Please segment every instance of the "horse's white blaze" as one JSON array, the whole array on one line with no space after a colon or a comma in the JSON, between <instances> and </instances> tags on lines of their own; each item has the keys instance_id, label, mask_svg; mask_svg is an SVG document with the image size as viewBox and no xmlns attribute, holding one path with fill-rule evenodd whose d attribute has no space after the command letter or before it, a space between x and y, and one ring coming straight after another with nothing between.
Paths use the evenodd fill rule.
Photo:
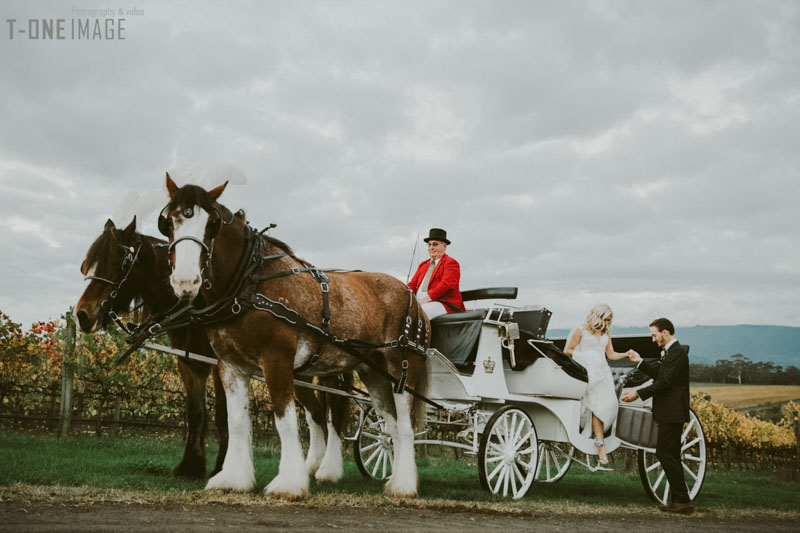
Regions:
<instances>
[{"instance_id":1,"label":"horse's white blaze","mask_svg":"<svg viewBox=\"0 0 800 533\"><path fill-rule=\"evenodd\" d=\"M310 434L309 447L305 463L306 469L311 476L318 470L326 452L324 434L323 428L314 421L307 410L305 415Z\"/></svg>"},{"instance_id":2,"label":"horse's white blaze","mask_svg":"<svg viewBox=\"0 0 800 533\"><path fill-rule=\"evenodd\" d=\"M393 435L394 443L394 455L393 474L386 486L386 491L389 495L405 497L417 495L417 473L414 452L414 432L411 422L408 393L393 394L397 414L396 425L396 436Z\"/></svg>"},{"instance_id":3,"label":"horse's white blaze","mask_svg":"<svg viewBox=\"0 0 800 533\"><path fill-rule=\"evenodd\" d=\"M297 497L308 496L309 478L305 466L298 434L297 419L294 401L291 401L285 409L283 417L275 416L275 423L279 433L281 445L281 454L278 474L268 485L265 490L265 494L283 494Z\"/></svg>"},{"instance_id":4,"label":"horse's white blaze","mask_svg":"<svg viewBox=\"0 0 800 533\"><path fill-rule=\"evenodd\" d=\"M220 361L221 369L221 376L227 400L229 440L228 448L222 470L208 481L206 490L221 488L245 491L251 490L255 484L251 439L251 425L249 411L249 373Z\"/></svg>"},{"instance_id":5,"label":"horse's white blaze","mask_svg":"<svg viewBox=\"0 0 800 533\"><path fill-rule=\"evenodd\" d=\"M92 282L94 280L88 279L88 278L92 276L95 276L98 265L96 261L87 271L85 275L87 284Z\"/></svg>"},{"instance_id":6,"label":"horse's white blaze","mask_svg":"<svg viewBox=\"0 0 800 533\"><path fill-rule=\"evenodd\" d=\"M75 323L80 324L77 314L80 309L81 311L81 304L83 297L83 295L73 308L72 316ZM91 276L95 276L97 270L98 264L96 261L87 271L84 276L88 278ZM87 333L92 333L97 331L99 327L100 320L95 320L89 332ZM90 279L85 279L87 287L94 280Z\"/></svg>"},{"instance_id":7,"label":"horse's white blaze","mask_svg":"<svg viewBox=\"0 0 800 533\"><path fill-rule=\"evenodd\" d=\"M190 240L184 240L177 243L174 247L174 264L170 282L176 294L180 297L195 297L199 290L201 282L201 271L200 260L203 249L197 242ZM208 221L208 212L197 206L193 206L194 215L190 218L174 217L173 242L183 237L193 237L202 242L205 236L206 225Z\"/></svg>"},{"instance_id":8,"label":"horse's white blaze","mask_svg":"<svg viewBox=\"0 0 800 533\"><path fill-rule=\"evenodd\" d=\"M336 431L330 420L327 421L328 434L327 445L325 449L325 454L321 465L316 473L316 479L322 481L329 481L336 482L342 479L343 475L342 446L342 442L340 436Z\"/></svg>"}]
</instances>

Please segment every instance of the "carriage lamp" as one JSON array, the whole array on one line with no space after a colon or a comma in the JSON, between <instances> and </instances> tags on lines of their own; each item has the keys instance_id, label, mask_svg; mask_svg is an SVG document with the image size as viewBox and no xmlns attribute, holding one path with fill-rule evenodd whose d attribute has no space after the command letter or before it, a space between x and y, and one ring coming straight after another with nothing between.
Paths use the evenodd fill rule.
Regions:
<instances>
[{"instance_id":1,"label":"carriage lamp","mask_svg":"<svg viewBox=\"0 0 800 533\"><path fill-rule=\"evenodd\" d=\"M512 322L507 322L498 326L498 334L502 347L506 348L509 352L510 364L512 368L516 368L514 345L514 341L520 338L519 324Z\"/></svg>"}]
</instances>

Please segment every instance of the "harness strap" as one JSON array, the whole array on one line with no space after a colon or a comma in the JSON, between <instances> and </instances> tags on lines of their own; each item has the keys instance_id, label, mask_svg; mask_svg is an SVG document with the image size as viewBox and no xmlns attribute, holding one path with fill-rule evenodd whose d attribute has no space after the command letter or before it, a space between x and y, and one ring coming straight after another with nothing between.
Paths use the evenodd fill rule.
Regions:
<instances>
[{"instance_id":1,"label":"harness strap","mask_svg":"<svg viewBox=\"0 0 800 533\"><path fill-rule=\"evenodd\" d=\"M119 365L127 359L133 352L141 347L147 339L159 333L181 328L193 323L213 324L227 320L242 310L237 301L237 296L242 290L246 277L260 266L263 255L263 242L261 238L254 238L255 232L248 224L245 231L245 244L234 274L232 278L233 282L223 296L214 303L203 308L195 308L192 303L180 300L169 310L140 325L130 334L126 340L130 345L128 349L115 360L114 364Z\"/></svg>"},{"instance_id":2,"label":"harness strap","mask_svg":"<svg viewBox=\"0 0 800 533\"><path fill-rule=\"evenodd\" d=\"M397 341L381 344L376 344L354 339L341 339L305 319L296 311L287 307L282 303L271 299L261 294L254 294L251 300L245 304L257 310L267 312L297 328L301 328L323 337L331 343L341 349L385 378L395 387L395 391L400 394L403 390L437 408L444 409L441 405L418 393L387 372L370 359L362 354L359 350L364 349L369 349L373 350L401 345ZM406 343L415 353L424 359L428 358L423 348L418 346L414 343ZM408 361L404 360L403 366L407 369Z\"/></svg>"},{"instance_id":3,"label":"harness strap","mask_svg":"<svg viewBox=\"0 0 800 533\"><path fill-rule=\"evenodd\" d=\"M245 307L267 312L295 327L309 331L338 347L388 380L398 394L405 390L414 396L439 409L443 407L406 386L408 362L405 358L405 348L426 360L427 326L423 343L419 344L419 330L414 342L410 339L411 309L414 299L410 290L404 333L396 340L381 344L370 343L356 339L341 339L330 333L327 328L330 322L329 293L329 279L323 272L339 269L321 270L311 266L267 275L254 275L255 270L261 266L263 261L291 255L285 254L263 255L264 241L260 234L246 224L245 243L230 286L223 296L213 303L201 309L195 308L190 301L181 307L179 302L171 309L169 314L139 326L127 339L131 346L114 362L118 366L134 351L141 347L148 338L158 333L175 329L197 323L208 325L228 320L242 311ZM320 285L322 291L323 305L322 327L314 324L283 304L254 291L257 282L296 274L302 272L309 272ZM372 351L393 347L403 348L402 370L400 379L394 377L359 351L367 349ZM312 366L320 356L316 353L307 363L296 371ZM418 327L420 313L418 307Z\"/></svg>"}]
</instances>

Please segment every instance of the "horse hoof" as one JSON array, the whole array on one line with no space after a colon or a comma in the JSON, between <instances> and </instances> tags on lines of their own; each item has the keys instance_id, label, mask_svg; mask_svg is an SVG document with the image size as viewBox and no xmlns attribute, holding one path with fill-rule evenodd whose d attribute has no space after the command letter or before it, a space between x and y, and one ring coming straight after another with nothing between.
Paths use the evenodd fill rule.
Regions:
<instances>
[{"instance_id":1,"label":"horse hoof","mask_svg":"<svg viewBox=\"0 0 800 533\"><path fill-rule=\"evenodd\" d=\"M172 470L171 475L176 478L191 480L205 479L205 469L198 465L189 465L181 463Z\"/></svg>"},{"instance_id":2,"label":"horse hoof","mask_svg":"<svg viewBox=\"0 0 800 533\"><path fill-rule=\"evenodd\" d=\"M320 467L320 463L318 462L314 462L312 463L306 462L305 468L309 475L311 476L315 475L318 471Z\"/></svg>"},{"instance_id":3,"label":"horse hoof","mask_svg":"<svg viewBox=\"0 0 800 533\"><path fill-rule=\"evenodd\" d=\"M265 495L271 498L286 501L297 501L305 499L308 497L308 493L300 493L302 494L283 492L274 492L268 493L265 488Z\"/></svg>"},{"instance_id":4,"label":"horse hoof","mask_svg":"<svg viewBox=\"0 0 800 533\"><path fill-rule=\"evenodd\" d=\"M308 479L306 478L305 486L301 483L289 483L279 478L274 478L264 490L265 495L286 500L293 500L302 499L308 497L309 492L308 487Z\"/></svg>"},{"instance_id":5,"label":"horse hoof","mask_svg":"<svg viewBox=\"0 0 800 533\"><path fill-rule=\"evenodd\" d=\"M213 490L217 489L230 490L240 492L247 492L252 490L255 484L255 480L251 478L252 479L233 478L229 479L224 471L209 479L204 490Z\"/></svg>"},{"instance_id":6,"label":"horse hoof","mask_svg":"<svg viewBox=\"0 0 800 533\"><path fill-rule=\"evenodd\" d=\"M408 486L401 486L402 484L395 481L393 476L386 484L384 488L384 492L386 496L394 498L414 498L418 495L416 484L408 484Z\"/></svg>"},{"instance_id":7,"label":"horse hoof","mask_svg":"<svg viewBox=\"0 0 800 533\"><path fill-rule=\"evenodd\" d=\"M343 476L343 472L340 470L336 471L333 469L328 469L323 466L316 472L315 479L322 482L339 482Z\"/></svg>"}]
</instances>

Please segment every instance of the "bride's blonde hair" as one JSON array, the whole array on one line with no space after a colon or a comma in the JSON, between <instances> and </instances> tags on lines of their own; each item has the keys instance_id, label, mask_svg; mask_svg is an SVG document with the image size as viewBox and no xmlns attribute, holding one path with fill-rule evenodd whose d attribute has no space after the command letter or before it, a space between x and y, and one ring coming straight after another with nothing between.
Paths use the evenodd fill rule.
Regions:
<instances>
[{"instance_id":1,"label":"bride's blonde hair","mask_svg":"<svg viewBox=\"0 0 800 533\"><path fill-rule=\"evenodd\" d=\"M608 333L613 317L613 313L609 305L605 304L598 304L591 309L586 319L586 328L590 333L600 335Z\"/></svg>"}]
</instances>

